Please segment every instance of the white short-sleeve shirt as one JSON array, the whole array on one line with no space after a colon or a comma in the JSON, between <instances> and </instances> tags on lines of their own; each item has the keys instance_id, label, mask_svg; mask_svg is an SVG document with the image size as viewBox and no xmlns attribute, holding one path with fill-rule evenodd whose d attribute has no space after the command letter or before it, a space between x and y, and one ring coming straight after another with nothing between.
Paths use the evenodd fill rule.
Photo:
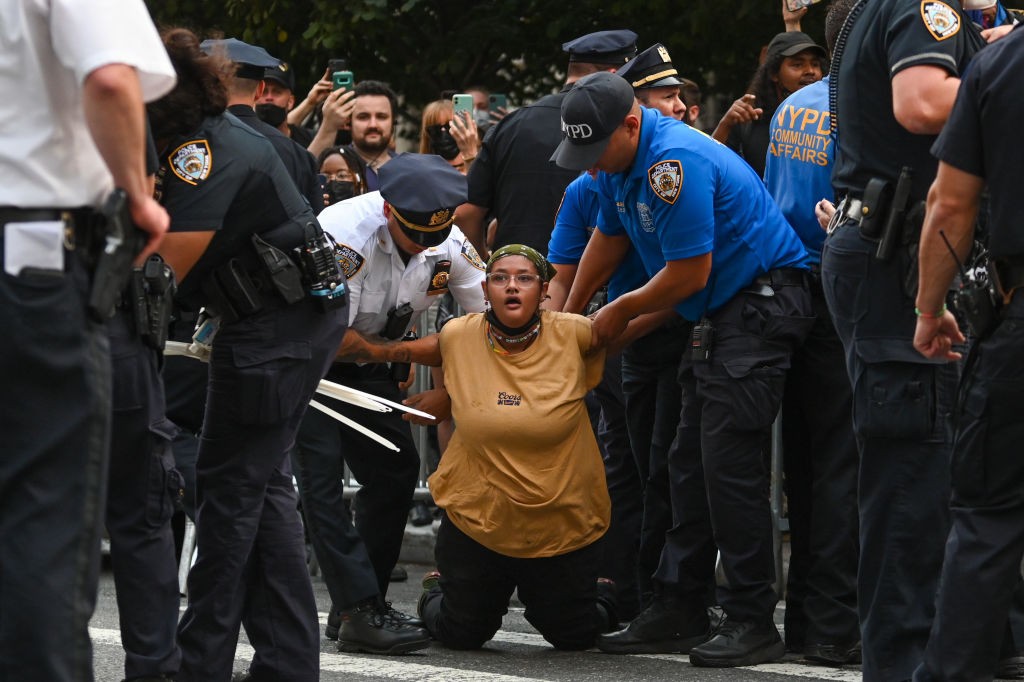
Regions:
<instances>
[{"instance_id":1,"label":"white short-sleeve shirt","mask_svg":"<svg viewBox=\"0 0 1024 682\"><path fill-rule=\"evenodd\" d=\"M475 250L457 226L443 243L410 257L408 264L404 263L389 233L383 210L385 202L379 192L370 192L325 208L318 217L322 226L338 243L340 258L349 281L349 326L362 333L379 334L386 324L389 311L407 302L412 306L415 315L427 309L436 298L448 291L467 312L480 312L484 310L482 283L484 279L484 266Z\"/></svg>"},{"instance_id":2,"label":"white short-sleeve shirt","mask_svg":"<svg viewBox=\"0 0 1024 682\"><path fill-rule=\"evenodd\" d=\"M0 92L5 93L0 99L0 206L31 207L72 207L99 204L112 187L112 180L86 126L82 104L83 83L90 73L109 64L124 64L136 68L145 102L166 94L175 84L175 72L142 0L0 0Z\"/></svg>"}]
</instances>

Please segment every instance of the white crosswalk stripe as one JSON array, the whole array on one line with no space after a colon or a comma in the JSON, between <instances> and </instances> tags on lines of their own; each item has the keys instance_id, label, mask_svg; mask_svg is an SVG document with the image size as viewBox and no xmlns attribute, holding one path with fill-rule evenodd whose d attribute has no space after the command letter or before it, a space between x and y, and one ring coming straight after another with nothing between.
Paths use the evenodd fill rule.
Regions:
<instances>
[{"instance_id":1,"label":"white crosswalk stripe","mask_svg":"<svg viewBox=\"0 0 1024 682\"><path fill-rule=\"evenodd\" d=\"M485 672L409 661L406 657L398 658L349 656L341 653L320 653L321 671L334 672L393 680L418 682L546 682L536 678ZM821 667L798 662L780 662L747 667L745 671L780 675L835 682L861 682L862 676L860 671L851 667L840 669ZM517 646L550 647L538 633L498 631L492 642ZM95 645L120 645L120 634L117 629L94 628L89 629ZM635 657L676 662L689 665L689 656L674 654L642 654ZM248 644L241 642L237 646L235 658L238 662L250 662L255 652ZM319 613L321 623L326 623L327 613ZM597 656L607 655L594 652Z\"/></svg>"}]
</instances>

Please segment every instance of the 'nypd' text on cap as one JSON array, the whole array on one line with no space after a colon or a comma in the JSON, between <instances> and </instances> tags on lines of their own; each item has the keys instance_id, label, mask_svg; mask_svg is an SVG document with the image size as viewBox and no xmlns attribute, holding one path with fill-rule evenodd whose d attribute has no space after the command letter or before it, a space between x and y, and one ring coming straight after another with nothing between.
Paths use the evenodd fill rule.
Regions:
<instances>
[{"instance_id":1,"label":"'nypd' text on cap","mask_svg":"<svg viewBox=\"0 0 1024 682\"><path fill-rule=\"evenodd\" d=\"M627 81L615 74L601 71L587 76L579 80L565 96L561 105L561 125L563 139L551 157L560 167L576 170L583 170L593 167L608 145L611 135L621 124L635 102L633 89Z\"/></svg>"},{"instance_id":2,"label":"'nypd' text on cap","mask_svg":"<svg viewBox=\"0 0 1024 682\"><path fill-rule=\"evenodd\" d=\"M378 170L381 195L390 206L396 219L406 235L423 246L434 246L441 243L449 234L454 218L456 208L468 199L467 179L439 155L407 153L396 156Z\"/></svg>"},{"instance_id":3,"label":"'nypd' text on cap","mask_svg":"<svg viewBox=\"0 0 1024 682\"><path fill-rule=\"evenodd\" d=\"M634 89L640 89L681 85L677 70L672 63L668 50L659 42L639 54L615 72L621 77L626 79Z\"/></svg>"},{"instance_id":4,"label":"'nypd' text on cap","mask_svg":"<svg viewBox=\"0 0 1024 682\"><path fill-rule=\"evenodd\" d=\"M621 65L636 55L636 47L637 33L627 29L619 29L594 32L563 43L562 49L569 54L569 61L600 64Z\"/></svg>"},{"instance_id":5,"label":"'nypd' text on cap","mask_svg":"<svg viewBox=\"0 0 1024 682\"><path fill-rule=\"evenodd\" d=\"M241 78L256 80L263 80L266 69L277 66L282 62L269 54L264 48L248 44L235 38L211 40L204 40L199 46L206 54L222 54L237 65L236 75Z\"/></svg>"}]
</instances>

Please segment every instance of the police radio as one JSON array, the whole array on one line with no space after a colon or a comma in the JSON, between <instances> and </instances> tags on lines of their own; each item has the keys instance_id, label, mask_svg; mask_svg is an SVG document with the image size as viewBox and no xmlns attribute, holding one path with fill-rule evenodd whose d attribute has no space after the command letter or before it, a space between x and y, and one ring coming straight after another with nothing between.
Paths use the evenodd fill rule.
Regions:
<instances>
[{"instance_id":1,"label":"police radio","mask_svg":"<svg viewBox=\"0 0 1024 682\"><path fill-rule=\"evenodd\" d=\"M316 230L310 222L307 226L307 237L302 246L297 249L300 265L308 292L325 312L339 307L345 304L347 291L346 280L336 257L337 246L332 237L322 230Z\"/></svg>"}]
</instances>

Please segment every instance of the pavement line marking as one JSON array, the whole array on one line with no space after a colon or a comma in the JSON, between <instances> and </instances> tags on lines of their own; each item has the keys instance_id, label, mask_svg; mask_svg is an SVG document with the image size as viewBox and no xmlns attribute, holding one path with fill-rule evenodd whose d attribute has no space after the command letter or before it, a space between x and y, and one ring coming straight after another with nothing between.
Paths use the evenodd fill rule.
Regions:
<instances>
[{"instance_id":1,"label":"pavement line marking","mask_svg":"<svg viewBox=\"0 0 1024 682\"><path fill-rule=\"evenodd\" d=\"M339 653L320 653L320 671L344 673L354 675L374 676L395 680L412 682L550 682L543 679L493 673L387 659L356 656ZM89 631L94 643L121 646L120 631L115 629L106 629L90 627ZM235 661L250 661L254 654L254 649L246 643L238 642L235 654Z\"/></svg>"},{"instance_id":2,"label":"pavement line marking","mask_svg":"<svg viewBox=\"0 0 1024 682\"><path fill-rule=\"evenodd\" d=\"M394 659L366 658L330 653L321 653L320 662L321 670L369 676L374 675L391 679L413 682L472 682L478 680L486 682L547 682L539 679L416 663L400 662ZM744 671L782 675L835 682L862 682L861 670L817 666L796 662L762 664L743 668ZM508 644L543 647L550 646L539 633L500 631L490 641ZM121 646L120 630L111 629L89 628L94 642ZM690 665L688 654L630 654L630 656L668 661ZM235 659L241 661L250 661L254 654L254 648L240 641L237 646ZM326 621L326 614L320 612L321 621Z\"/></svg>"}]
</instances>

